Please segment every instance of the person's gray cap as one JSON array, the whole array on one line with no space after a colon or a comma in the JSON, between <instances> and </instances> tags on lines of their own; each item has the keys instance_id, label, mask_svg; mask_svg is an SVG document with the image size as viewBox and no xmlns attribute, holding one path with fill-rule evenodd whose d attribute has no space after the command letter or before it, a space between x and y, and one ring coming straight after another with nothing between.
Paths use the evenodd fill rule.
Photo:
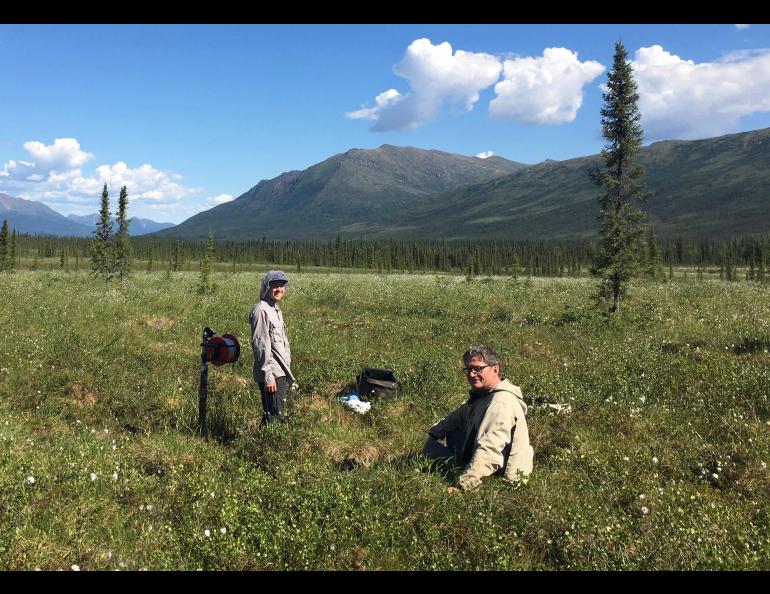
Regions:
<instances>
[{"instance_id":1,"label":"person's gray cap","mask_svg":"<svg viewBox=\"0 0 770 594\"><path fill-rule=\"evenodd\" d=\"M286 283L290 282L287 276L282 270L269 270L265 276L262 282L261 289L261 295L265 296L271 282L276 281L285 281Z\"/></svg>"}]
</instances>

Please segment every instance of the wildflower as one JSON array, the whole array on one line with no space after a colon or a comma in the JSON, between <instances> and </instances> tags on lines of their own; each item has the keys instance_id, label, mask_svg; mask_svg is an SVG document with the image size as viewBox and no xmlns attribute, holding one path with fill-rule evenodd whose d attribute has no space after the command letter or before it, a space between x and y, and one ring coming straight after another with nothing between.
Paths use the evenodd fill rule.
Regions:
<instances>
[{"instance_id":1,"label":"wildflower","mask_svg":"<svg viewBox=\"0 0 770 594\"><path fill-rule=\"evenodd\" d=\"M90 472L90 479L91 481L95 481L97 478L97 474L92 472L91 474Z\"/></svg>"},{"instance_id":2,"label":"wildflower","mask_svg":"<svg viewBox=\"0 0 770 594\"><path fill-rule=\"evenodd\" d=\"M653 464L658 464L659 461L657 457L653 457L652 460Z\"/></svg>"},{"instance_id":3,"label":"wildflower","mask_svg":"<svg viewBox=\"0 0 770 594\"><path fill-rule=\"evenodd\" d=\"M36 480L35 477L30 475L25 480L26 483L29 484L34 484Z\"/></svg>"},{"instance_id":4,"label":"wildflower","mask_svg":"<svg viewBox=\"0 0 770 594\"><path fill-rule=\"evenodd\" d=\"M221 527L220 529L220 533L222 534L226 534L227 530L226 527Z\"/></svg>"},{"instance_id":5,"label":"wildflower","mask_svg":"<svg viewBox=\"0 0 770 594\"><path fill-rule=\"evenodd\" d=\"M719 477L720 476L716 473L712 473L712 477L715 479L718 479Z\"/></svg>"},{"instance_id":6,"label":"wildflower","mask_svg":"<svg viewBox=\"0 0 770 594\"><path fill-rule=\"evenodd\" d=\"M762 462L761 465L763 469L766 469L767 468L767 464L766 462Z\"/></svg>"},{"instance_id":7,"label":"wildflower","mask_svg":"<svg viewBox=\"0 0 770 594\"><path fill-rule=\"evenodd\" d=\"M205 529L204 531L204 535L208 538L210 538L210 534L211 534L209 529Z\"/></svg>"},{"instance_id":8,"label":"wildflower","mask_svg":"<svg viewBox=\"0 0 770 594\"><path fill-rule=\"evenodd\" d=\"M649 513L649 509L645 506L644 505L641 509L642 515L643 513L645 515Z\"/></svg>"},{"instance_id":9,"label":"wildflower","mask_svg":"<svg viewBox=\"0 0 770 594\"><path fill-rule=\"evenodd\" d=\"M627 456L624 456L623 460L626 462L627 462L631 459Z\"/></svg>"},{"instance_id":10,"label":"wildflower","mask_svg":"<svg viewBox=\"0 0 770 594\"><path fill-rule=\"evenodd\" d=\"M646 497L646 495L644 494L640 494L639 497L640 500L644 500Z\"/></svg>"},{"instance_id":11,"label":"wildflower","mask_svg":"<svg viewBox=\"0 0 770 594\"><path fill-rule=\"evenodd\" d=\"M115 471L112 475L112 479L115 481L119 480L118 479L118 473L116 472Z\"/></svg>"},{"instance_id":12,"label":"wildflower","mask_svg":"<svg viewBox=\"0 0 770 594\"><path fill-rule=\"evenodd\" d=\"M74 563L71 567L71 570L74 571L80 571L80 569L79 565L75 564Z\"/></svg>"}]
</instances>

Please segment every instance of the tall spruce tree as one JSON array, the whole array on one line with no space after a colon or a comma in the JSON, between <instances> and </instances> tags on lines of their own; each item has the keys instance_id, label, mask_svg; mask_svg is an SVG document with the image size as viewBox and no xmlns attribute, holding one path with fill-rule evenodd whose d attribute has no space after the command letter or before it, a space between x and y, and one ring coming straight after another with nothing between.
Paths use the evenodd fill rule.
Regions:
<instances>
[{"instance_id":1,"label":"tall spruce tree","mask_svg":"<svg viewBox=\"0 0 770 594\"><path fill-rule=\"evenodd\" d=\"M112 234L112 222L110 218L109 203L109 191L105 182L102 195L100 211L93 237L89 247L92 271L94 275L99 276L106 282L110 281L114 272L114 252L111 238Z\"/></svg>"},{"instance_id":2,"label":"tall spruce tree","mask_svg":"<svg viewBox=\"0 0 770 594\"><path fill-rule=\"evenodd\" d=\"M0 273L7 268L6 263L9 252L9 235L8 224L6 219L3 220L2 228L0 231Z\"/></svg>"},{"instance_id":3,"label":"tall spruce tree","mask_svg":"<svg viewBox=\"0 0 770 594\"><path fill-rule=\"evenodd\" d=\"M643 212L636 206L651 196L640 181L643 170L634 163L634 158L642 144L643 132L639 123L640 115L637 104L639 97L626 50L620 41L616 42L613 67L608 75L607 92L603 93L604 106L601 110L603 137L607 143L602 151L604 169L592 175L594 181L604 189L605 194L599 198L600 212L599 216L601 240L592 271L595 275L600 277L599 294L600 300L612 299L611 311L620 312L621 298L627 293L627 282L637 270L639 257L638 251L643 230L642 222Z\"/></svg>"},{"instance_id":4,"label":"tall spruce tree","mask_svg":"<svg viewBox=\"0 0 770 594\"><path fill-rule=\"evenodd\" d=\"M119 204L117 215L118 230L115 245L115 268L120 280L121 284L124 283L131 269L131 262L132 248L129 237L129 221L127 218L127 208L128 204L127 191L127 187L123 186L120 191Z\"/></svg>"}]
</instances>

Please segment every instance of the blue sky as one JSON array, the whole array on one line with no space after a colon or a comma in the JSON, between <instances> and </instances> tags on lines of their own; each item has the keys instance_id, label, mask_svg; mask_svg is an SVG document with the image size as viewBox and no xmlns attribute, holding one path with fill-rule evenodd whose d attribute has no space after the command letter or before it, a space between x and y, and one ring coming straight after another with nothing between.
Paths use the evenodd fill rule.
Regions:
<instances>
[{"instance_id":1,"label":"blue sky","mask_svg":"<svg viewBox=\"0 0 770 594\"><path fill-rule=\"evenodd\" d=\"M41 201L65 215L96 212L103 183L107 182L116 205L120 185L128 185L130 215L177 223L198 212L239 196L260 181L294 169L300 170L351 148L376 148L384 143L446 151L471 156L490 154L525 163L590 155L601 151L600 123L601 87L612 64L615 40L621 39L632 59L638 84L646 141L703 138L770 126L770 25L455 25L0 25L0 58L4 65L0 110L0 193Z\"/></svg>"}]
</instances>

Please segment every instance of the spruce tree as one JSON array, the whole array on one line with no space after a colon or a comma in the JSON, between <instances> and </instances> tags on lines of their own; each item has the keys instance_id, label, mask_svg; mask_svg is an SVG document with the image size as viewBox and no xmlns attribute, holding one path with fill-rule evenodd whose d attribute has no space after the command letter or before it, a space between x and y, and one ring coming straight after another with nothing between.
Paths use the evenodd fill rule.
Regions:
<instances>
[{"instance_id":1,"label":"spruce tree","mask_svg":"<svg viewBox=\"0 0 770 594\"><path fill-rule=\"evenodd\" d=\"M647 258L645 265L646 265L646 274L652 279L658 279L663 275L660 251L654 230L652 227L647 227L646 249L645 250Z\"/></svg>"},{"instance_id":2,"label":"spruce tree","mask_svg":"<svg viewBox=\"0 0 770 594\"><path fill-rule=\"evenodd\" d=\"M113 276L114 268L114 258L113 247L111 239L112 233L112 222L110 218L109 203L109 193L105 182L102 194L100 211L93 237L91 241L90 248L91 266L93 274L102 278L105 282L109 282Z\"/></svg>"},{"instance_id":3,"label":"spruce tree","mask_svg":"<svg viewBox=\"0 0 770 594\"><path fill-rule=\"evenodd\" d=\"M11 235L10 242L8 249L8 255L6 263L6 270L13 270L16 265L16 243L17 237L15 227Z\"/></svg>"},{"instance_id":4,"label":"spruce tree","mask_svg":"<svg viewBox=\"0 0 770 594\"><path fill-rule=\"evenodd\" d=\"M127 208L128 204L127 191L127 187L123 186L120 191L118 212L117 217L118 228L115 245L115 269L122 285L130 272L131 264L131 256L132 248L129 237L129 222L127 218Z\"/></svg>"},{"instance_id":5,"label":"spruce tree","mask_svg":"<svg viewBox=\"0 0 770 594\"><path fill-rule=\"evenodd\" d=\"M198 293L203 294L211 292L212 289L211 276L212 265L214 257L214 243L212 231L209 231L205 251L205 253L200 265L200 274L198 286Z\"/></svg>"},{"instance_id":6,"label":"spruce tree","mask_svg":"<svg viewBox=\"0 0 770 594\"><path fill-rule=\"evenodd\" d=\"M9 251L9 237L8 224L6 219L3 220L2 228L0 231L0 272L6 269L6 262Z\"/></svg>"},{"instance_id":7,"label":"spruce tree","mask_svg":"<svg viewBox=\"0 0 770 594\"><path fill-rule=\"evenodd\" d=\"M171 268L175 272L180 270L182 266L181 257L181 246L180 241L177 240L174 245L174 249L173 254Z\"/></svg>"},{"instance_id":8,"label":"spruce tree","mask_svg":"<svg viewBox=\"0 0 770 594\"><path fill-rule=\"evenodd\" d=\"M612 299L610 311L619 312L622 297L627 293L627 284L638 268L638 247L643 228L641 222L644 214L636 205L648 198L649 194L640 180L644 170L634 163L634 158L642 144L643 132L639 123L640 115L637 104L639 97L626 50L620 41L615 44L614 66L608 75L607 92L603 93L604 106L601 110L603 137L607 143L602 151L604 169L591 175L594 181L604 189L605 194L599 198L600 212L599 216L601 241L592 271L596 276L600 277L599 300Z\"/></svg>"}]
</instances>

